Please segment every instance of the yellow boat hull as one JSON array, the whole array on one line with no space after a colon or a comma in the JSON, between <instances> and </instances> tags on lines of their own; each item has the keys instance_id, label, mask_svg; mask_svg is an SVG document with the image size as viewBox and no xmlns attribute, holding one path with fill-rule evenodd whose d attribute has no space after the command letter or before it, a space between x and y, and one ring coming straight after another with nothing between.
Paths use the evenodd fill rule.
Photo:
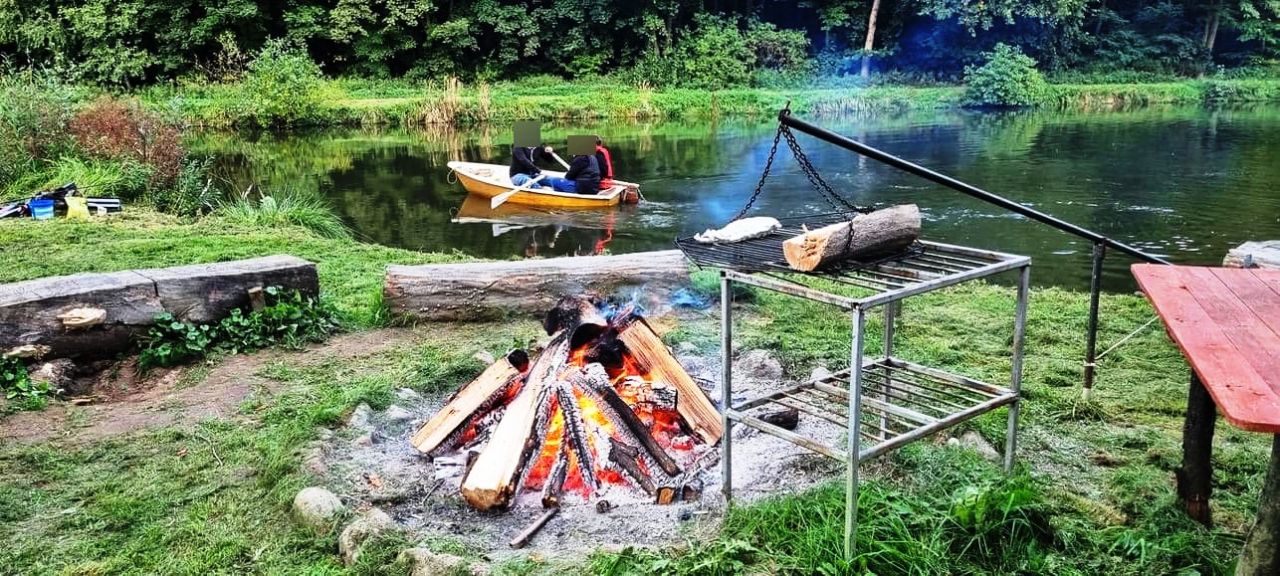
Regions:
<instances>
[{"instance_id":1,"label":"yellow boat hull","mask_svg":"<svg viewBox=\"0 0 1280 576\"><path fill-rule=\"evenodd\" d=\"M551 191L547 188L539 189L522 188L508 199L506 203L511 203L550 209L561 208L599 208L615 206L621 203L626 196L628 187L637 187L630 183L615 181L615 185L597 195L584 195ZM515 188L510 182L508 175L508 167L501 165L451 161L448 166L465 190L472 195L489 198L508 192ZM563 173L547 171L543 173L552 176L563 177Z\"/></svg>"}]
</instances>

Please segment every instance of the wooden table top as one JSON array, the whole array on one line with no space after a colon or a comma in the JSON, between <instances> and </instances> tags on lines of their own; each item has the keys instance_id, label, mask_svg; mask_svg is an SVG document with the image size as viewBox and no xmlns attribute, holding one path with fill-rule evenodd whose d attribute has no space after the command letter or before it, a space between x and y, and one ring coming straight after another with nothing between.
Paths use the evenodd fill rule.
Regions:
<instances>
[{"instance_id":1,"label":"wooden table top","mask_svg":"<svg viewBox=\"0 0 1280 576\"><path fill-rule=\"evenodd\" d=\"M1228 422L1245 430L1280 434L1280 270L1275 270L1134 264L1133 274L1166 325L1171 338L1175 341Z\"/></svg>"}]
</instances>

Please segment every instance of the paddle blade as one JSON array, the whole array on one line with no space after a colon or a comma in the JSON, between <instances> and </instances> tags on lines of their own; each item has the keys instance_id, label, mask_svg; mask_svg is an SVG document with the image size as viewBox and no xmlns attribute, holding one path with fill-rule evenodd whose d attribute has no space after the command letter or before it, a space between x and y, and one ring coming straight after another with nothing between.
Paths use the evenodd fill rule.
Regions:
<instances>
[{"instance_id":1,"label":"paddle blade","mask_svg":"<svg viewBox=\"0 0 1280 576\"><path fill-rule=\"evenodd\" d=\"M512 190L498 195L491 198L490 209L495 209L503 204L520 191L521 190Z\"/></svg>"}]
</instances>

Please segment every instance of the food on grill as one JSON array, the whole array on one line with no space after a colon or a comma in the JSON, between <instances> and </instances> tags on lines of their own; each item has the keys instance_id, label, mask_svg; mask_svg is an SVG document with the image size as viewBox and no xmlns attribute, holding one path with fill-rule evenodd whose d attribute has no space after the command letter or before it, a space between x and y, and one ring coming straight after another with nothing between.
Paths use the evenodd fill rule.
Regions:
<instances>
[{"instance_id":1,"label":"food on grill","mask_svg":"<svg viewBox=\"0 0 1280 576\"><path fill-rule=\"evenodd\" d=\"M783 251L788 265L793 269L801 271L812 271L829 264L852 258L891 254L905 249L919 238L921 227L921 219L918 206L911 204L896 206L856 216L849 222L835 224L801 234L784 242Z\"/></svg>"},{"instance_id":2,"label":"food on grill","mask_svg":"<svg viewBox=\"0 0 1280 576\"><path fill-rule=\"evenodd\" d=\"M766 236L781 228L781 224L777 219L770 217L751 217L734 221L719 230L709 229L702 233L694 236L695 240L702 243L734 243Z\"/></svg>"}]
</instances>

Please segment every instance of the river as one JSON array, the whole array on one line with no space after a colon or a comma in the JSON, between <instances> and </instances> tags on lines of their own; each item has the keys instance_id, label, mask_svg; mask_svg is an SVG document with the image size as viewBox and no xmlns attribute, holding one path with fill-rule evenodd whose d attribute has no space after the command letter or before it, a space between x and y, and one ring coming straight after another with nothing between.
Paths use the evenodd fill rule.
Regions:
<instances>
[{"instance_id":1,"label":"river","mask_svg":"<svg viewBox=\"0 0 1280 576\"><path fill-rule=\"evenodd\" d=\"M646 203L604 212L530 213L512 206L491 215L470 202L460 214L466 194L451 178L445 162L459 159L506 164L509 155L510 127L496 126L457 130L349 129L282 133L208 133L196 139L194 151L214 155L219 174L240 190L255 182L260 190L302 189L323 195L363 241L426 251L455 251L486 258L622 252L673 248L673 238L723 224L741 209L758 181L777 127L772 118L704 123L610 123L544 126L544 140L562 143L569 134L599 134L611 145L619 178L640 183ZM1280 238L1280 108L1211 109L1177 107L1103 113L983 113L952 110L813 119L815 123L959 179L1180 263L1217 263L1229 248L1247 240ZM1036 284L1086 288L1091 247L1084 241L800 134L798 141L824 179L849 201L863 206L916 202L925 214L925 238L1033 256ZM752 214L786 217L830 212L784 144ZM1131 290L1127 256L1113 252L1106 261L1106 288Z\"/></svg>"}]
</instances>

